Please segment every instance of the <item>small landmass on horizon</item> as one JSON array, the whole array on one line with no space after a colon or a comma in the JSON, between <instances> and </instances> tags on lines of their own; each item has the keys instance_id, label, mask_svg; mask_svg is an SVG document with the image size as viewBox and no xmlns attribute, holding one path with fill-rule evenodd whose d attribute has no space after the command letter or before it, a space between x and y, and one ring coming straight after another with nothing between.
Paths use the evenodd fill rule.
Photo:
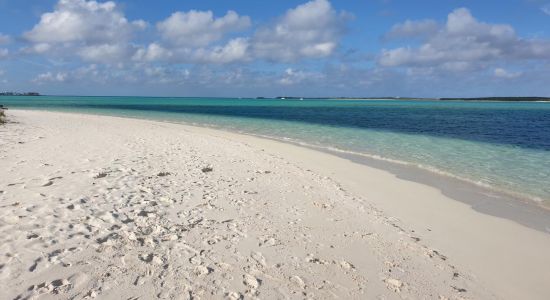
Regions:
<instances>
[{"instance_id":1,"label":"small landmass on horizon","mask_svg":"<svg viewBox=\"0 0 550 300\"><path fill-rule=\"evenodd\" d=\"M41 94L37 92L22 92L24 93L16 92L11 92L8 91L4 92L0 92L0 96L40 96Z\"/></svg>"},{"instance_id":2,"label":"small landmass on horizon","mask_svg":"<svg viewBox=\"0 0 550 300\"><path fill-rule=\"evenodd\" d=\"M444 98L434 98L412 97L386 97L388 96L380 97L307 97L285 96L278 96L274 98L264 97L258 97L255 99L269 99L292 100L317 99L347 100L430 100L453 101L550 101L550 97L536 97L530 96L526 97L516 96L511 97L507 96L499 97L460 97L452 98L448 97Z\"/></svg>"}]
</instances>

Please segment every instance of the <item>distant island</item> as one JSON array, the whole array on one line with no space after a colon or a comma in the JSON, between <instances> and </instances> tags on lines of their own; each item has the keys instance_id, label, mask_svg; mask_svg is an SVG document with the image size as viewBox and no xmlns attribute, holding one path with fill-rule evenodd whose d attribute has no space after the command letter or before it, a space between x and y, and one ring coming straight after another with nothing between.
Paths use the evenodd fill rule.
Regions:
<instances>
[{"instance_id":1,"label":"distant island","mask_svg":"<svg viewBox=\"0 0 550 300\"><path fill-rule=\"evenodd\" d=\"M550 97L480 97L476 98L440 98L437 100L450 101L456 100L475 101L550 101Z\"/></svg>"},{"instance_id":2,"label":"distant island","mask_svg":"<svg viewBox=\"0 0 550 300\"><path fill-rule=\"evenodd\" d=\"M273 98L265 97L256 97L256 99L268 99L291 100L318 99L345 100L429 100L452 101L518 101L527 102L546 101L550 102L550 97L481 97L459 98L433 98L411 97L307 97L285 96L278 96Z\"/></svg>"},{"instance_id":3,"label":"distant island","mask_svg":"<svg viewBox=\"0 0 550 300\"><path fill-rule=\"evenodd\" d=\"M40 93L36 92L26 92L22 93L16 92L0 92L0 96L40 96Z\"/></svg>"},{"instance_id":4,"label":"distant island","mask_svg":"<svg viewBox=\"0 0 550 300\"><path fill-rule=\"evenodd\" d=\"M462 97L464 98L456 97L430 98L426 97L397 97L393 96L371 97L346 97L342 96L336 97L311 97L289 96L266 97L260 96L254 98L258 100L268 100L272 99L283 100L308 100L317 99L340 100L408 100L415 101L413 100L451 101L506 101L529 102L550 102L550 97L543 97L533 96L521 97L515 96L511 97L507 96L499 97ZM39 92L0 92L0 96L42 96ZM209 98L208 96L203 98ZM244 99L243 97L238 99Z\"/></svg>"}]
</instances>

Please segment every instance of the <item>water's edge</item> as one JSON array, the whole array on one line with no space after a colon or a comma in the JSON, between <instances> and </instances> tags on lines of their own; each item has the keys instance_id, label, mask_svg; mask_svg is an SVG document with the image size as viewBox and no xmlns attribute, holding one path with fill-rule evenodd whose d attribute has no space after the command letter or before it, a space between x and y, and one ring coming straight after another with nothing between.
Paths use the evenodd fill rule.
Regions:
<instances>
[{"instance_id":1,"label":"water's edge","mask_svg":"<svg viewBox=\"0 0 550 300\"><path fill-rule=\"evenodd\" d=\"M476 211L488 215L513 221L532 229L550 234L550 207L544 206L538 202L479 185L454 177L436 173L426 169L420 168L414 165L397 163L392 161L344 151L340 151L286 140L237 132L237 133L280 142L329 154L369 167L388 172L401 179L434 187L447 197L466 204ZM216 130L229 131L227 130L215 128Z\"/></svg>"},{"instance_id":2,"label":"water's edge","mask_svg":"<svg viewBox=\"0 0 550 300\"><path fill-rule=\"evenodd\" d=\"M339 151L327 148L266 136L259 135L212 126L206 126L199 124L192 124L185 122L176 122L167 120L97 114L86 112L70 112L54 111L55 113L82 114L128 119L137 119L155 122L176 124L219 131L265 139L318 151L346 159L352 162L389 172L401 179L427 185L436 188L449 198L466 204L476 211L492 216L510 220L532 229L550 234L550 208L533 201L485 187L453 177L435 173L412 165L408 165L349 152ZM45 110L23 109L18 108L13 110L22 110L43 111Z\"/></svg>"},{"instance_id":3,"label":"water's edge","mask_svg":"<svg viewBox=\"0 0 550 300\"><path fill-rule=\"evenodd\" d=\"M441 175L419 168L413 166L403 165L355 154L340 153L336 151L326 150L321 151L335 155L366 166L382 170L387 171L402 179L427 185L436 188L446 196L452 199L466 204L476 211L485 214L514 221L527 227L550 234L550 209L535 202L516 197L451 177Z\"/></svg>"}]
</instances>

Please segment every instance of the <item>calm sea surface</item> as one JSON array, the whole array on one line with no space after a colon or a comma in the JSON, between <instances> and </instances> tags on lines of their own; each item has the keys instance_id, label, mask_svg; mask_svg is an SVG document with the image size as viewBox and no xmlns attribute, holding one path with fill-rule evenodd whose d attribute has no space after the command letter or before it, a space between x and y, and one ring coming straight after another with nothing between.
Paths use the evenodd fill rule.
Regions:
<instances>
[{"instance_id":1,"label":"calm sea surface","mask_svg":"<svg viewBox=\"0 0 550 300\"><path fill-rule=\"evenodd\" d=\"M24 109L39 109L134 117L210 126L350 152L412 165L502 191L539 201L550 201L550 103L523 102L403 101L374 100L370 101L348 101L320 99L312 100L274 100L201 98L91 97L44 96L40 97L0 97L0 104L10 107Z\"/></svg>"}]
</instances>

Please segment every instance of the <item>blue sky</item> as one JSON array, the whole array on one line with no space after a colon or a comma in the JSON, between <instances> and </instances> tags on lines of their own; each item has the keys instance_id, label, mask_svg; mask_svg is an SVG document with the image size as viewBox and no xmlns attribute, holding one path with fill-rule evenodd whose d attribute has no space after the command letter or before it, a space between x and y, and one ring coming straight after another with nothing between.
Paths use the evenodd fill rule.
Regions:
<instances>
[{"instance_id":1,"label":"blue sky","mask_svg":"<svg viewBox=\"0 0 550 300\"><path fill-rule=\"evenodd\" d=\"M550 0L464 1L357 0L265 1L180 1L173 0L153 1L19 0L0 0L0 90L38 91L44 94L111 95L200 96L398 96L443 97L514 95L531 95L550 96Z\"/></svg>"}]
</instances>

